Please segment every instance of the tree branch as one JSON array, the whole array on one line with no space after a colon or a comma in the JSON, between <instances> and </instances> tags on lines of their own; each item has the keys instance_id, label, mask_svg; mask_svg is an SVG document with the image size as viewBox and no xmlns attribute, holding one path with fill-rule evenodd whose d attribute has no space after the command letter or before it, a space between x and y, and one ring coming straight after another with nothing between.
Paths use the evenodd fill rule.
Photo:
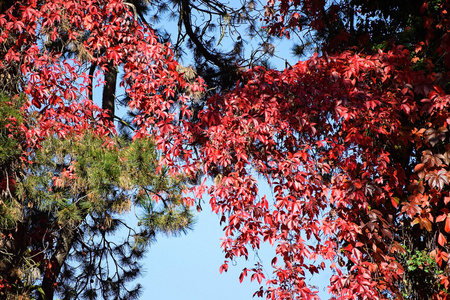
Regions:
<instances>
[{"instance_id":1,"label":"tree branch","mask_svg":"<svg viewBox=\"0 0 450 300\"><path fill-rule=\"evenodd\" d=\"M208 49L205 48L203 44L198 37L194 32L192 28L191 19L191 10L189 0L182 0L181 5L180 18L182 18L183 23L187 33L190 38L197 48L197 49L206 60L211 62L221 69L226 69L227 67L225 63L222 60L219 55L211 53Z\"/></svg>"}]
</instances>

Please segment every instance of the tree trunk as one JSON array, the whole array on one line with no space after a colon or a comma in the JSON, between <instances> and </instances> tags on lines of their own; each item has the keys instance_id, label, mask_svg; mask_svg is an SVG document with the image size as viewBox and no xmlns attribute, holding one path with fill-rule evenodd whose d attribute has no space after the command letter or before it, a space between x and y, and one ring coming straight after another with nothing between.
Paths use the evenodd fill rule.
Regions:
<instances>
[{"instance_id":1,"label":"tree trunk","mask_svg":"<svg viewBox=\"0 0 450 300\"><path fill-rule=\"evenodd\" d=\"M54 294L57 284L57 280L60 273L62 267L72 247L74 241L75 233L73 229L68 227L64 227L61 231L56 246L55 250L48 264L42 283L42 288L46 297L41 300L53 300Z\"/></svg>"},{"instance_id":2,"label":"tree trunk","mask_svg":"<svg viewBox=\"0 0 450 300\"><path fill-rule=\"evenodd\" d=\"M112 123L114 121L115 111L115 96L117 77L117 68L110 63L108 65L108 70L105 74L105 85L103 90L102 105L102 109L108 110L109 119Z\"/></svg>"}]
</instances>

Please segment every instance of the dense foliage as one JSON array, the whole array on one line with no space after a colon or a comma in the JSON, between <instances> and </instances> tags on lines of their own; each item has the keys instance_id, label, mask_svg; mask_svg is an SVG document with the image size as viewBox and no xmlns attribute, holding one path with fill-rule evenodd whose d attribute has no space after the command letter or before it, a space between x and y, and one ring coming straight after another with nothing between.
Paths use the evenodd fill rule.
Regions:
<instances>
[{"instance_id":1,"label":"dense foliage","mask_svg":"<svg viewBox=\"0 0 450 300\"><path fill-rule=\"evenodd\" d=\"M410 69L408 51L398 47L391 51L363 57L348 53L335 57L313 58L283 72L258 69L248 72L248 83L239 87L224 97L211 98L209 105L216 110L206 110L202 116L207 121L209 142L205 145L202 161L213 172L220 167L221 173L216 186L210 189L213 208L228 215L227 238L222 244L229 258L248 255L247 246L258 248L262 240L277 245L278 258L273 261L274 277L268 278L269 287L266 291L268 296L290 298L296 295L313 299L316 292L306 284L306 272L315 273L327 266L321 262L331 260L335 274L331 279L330 290L336 297L351 298L355 297L380 298L403 294L411 299L418 299L445 292L447 288L447 239L450 228L446 226L449 149L446 143L449 114L441 108L450 99L437 87L427 99L413 82L421 82L421 76ZM259 197L255 171L271 183L275 194L275 203ZM406 265L422 251L436 259L429 269L424 261L419 268L409 270ZM258 265L253 271L256 280L265 277Z\"/></svg>"},{"instance_id":2,"label":"dense foliage","mask_svg":"<svg viewBox=\"0 0 450 300\"><path fill-rule=\"evenodd\" d=\"M1 172L0 227L0 298L16 298L53 299L55 293L66 299L136 298L142 289L140 285L130 287L128 283L140 274L139 260L149 242L153 241L158 232L171 235L184 232L191 227L193 219L188 207L182 202L183 178L172 173L159 162L157 146L151 135L172 122L168 117L168 108L157 106L166 101L177 102L186 100L183 92L190 87L176 70L177 66L168 47L158 42L152 30L139 24L129 5L120 1L31 1L2 2L0 18L0 88L2 92L0 107L1 124L0 168ZM141 117L151 124L139 140L132 141L118 136L113 125L115 101L115 83L114 72L119 66L125 70L122 85L126 91L138 104L140 100L154 103L153 110L149 107ZM101 99L94 99L97 85L105 85ZM152 122L151 114L164 114L164 120L158 123ZM102 102L103 110L96 106L95 101ZM120 238L115 236L119 231L125 235Z\"/></svg>"},{"instance_id":3,"label":"dense foliage","mask_svg":"<svg viewBox=\"0 0 450 300\"><path fill-rule=\"evenodd\" d=\"M1 18L1 88L13 102L4 101L2 115L11 114L1 134L15 139L0 154L6 172L2 175L2 209L7 217L31 211L30 218L44 212L51 222L55 238L23 248L18 263L10 263L24 273L3 276L4 289L38 294L39 288L28 285L26 274L44 274L42 282L44 296L50 299L56 284L69 299L73 290L87 298L96 298L94 286L82 286L83 281L101 288L104 297L119 295L104 272L95 268L96 279L89 280L70 268L89 254L92 260L111 254L110 249L84 245L89 238L73 229L64 234L68 227L88 229L100 236L117 225L111 215L126 211L130 200L150 214L142 220L147 231L134 237L149 236L158 229L176 232L189 224L190 215L183 205L201 204L201 196L209 193L212 210L221 215L225 234L222 247L226 253L222 271L237 257L246 257L265 241L277 248L268 274L259 263L241 274L266 285L255 294L270 299L318 299L316 288L308 284L308 275L331 269L329 291L335 299L448 299L449 281L448 261L450 225L449 163L450 159L449 132L449 4L447 0L419 1L342 1L331 4L316 0L266 2L264 18L267 33L282 36L305 33L312 39L294 49L313 44L320 53L283 71L249 65L246 71L231 67L237 52L226 57L211 50L211 40L200 27L191 24L194 8L212 17L229 6L210 7L214 0L197 5L187 0L175 2L173 12L179 14L180 44L187 34L201 58L196 59L202 74L213 74L218 94L202 98L202 80L176 72L184 69L175 62L168 44L161 44L146 22L142 21L143 2L99 1L16 2ZM117 69L123 68L124 101L134 114L134 142L116 139L113 125ZM140 256L140 248L126 242L118 253L129 260L122 263L127 269L112 278L118 286L135 276L133 258ZM60 274L52 255L34 266L31 251L58 250L69 246L72 254ZM5 229L1 241L17 241L23 218L3 218ZM93 104L95 70L105 73L102 111ZM164 211L155 210L150 197L142 203L143 192L156 192ZM258 180L266 180L273 190L274 200L259 193ZM183 188L177 175L190 181L192 196L177 197ZM143 148L152 150L138 160L133 152ZM147 11L160 10L164 2L157 1ZM17 97L22 92L25 103L20 110ZM32 230L47 228L30 221ZM162 158L154 157L153 140ZM235 12L245 13L251 1ZM213 184L206 186L206 176L213 178ZM20 145L21 152L13 152L14 145ZM166 172L175 177L164 181ZM131 176L137 170L143 175Z\"/></svg>"},{"instance_id":4,"label":"dense foliage","mask_svg":"<svg viewBox=\"0 0 450 300\"><path fill-rule=\"evenodd\" d=\"M261 282L265 276L268 286L256 294L274 299L317 298L316 291L306 281L308 272L313 274L327 267L323 262L330 261L335 274L331 278L329 290L338 299L369 298L448 299L448 242L450 223L448 216L449 151L448 138L449 114L448 77L448 1L417 2L402 6L402 2L351 1L329 6L320 1L269 1L266 11L267 27L275 34L283 34L301 29L309 29L324 42L321 58L316 56L281 72L256 68L245 73L245 80L232 91L209 99L203 114L201 132L206 132L202 161L204 168L217 178L215 186L210 188L212 208L227 215L226 240L222 243L228 259L223 268L236 256L248 256L248 248L258 248L263 240L277 246L277 257L272 261L273 275L264 274L261 266L242 272ZM274 203L258 195L257 179L262 177L272 185L275 196ZM336 24L342 24L342 29L334 31ZM386 31L377 30L380 22ZM397 47L393 42L406 44Z\"/></svg>"}]
</instances>

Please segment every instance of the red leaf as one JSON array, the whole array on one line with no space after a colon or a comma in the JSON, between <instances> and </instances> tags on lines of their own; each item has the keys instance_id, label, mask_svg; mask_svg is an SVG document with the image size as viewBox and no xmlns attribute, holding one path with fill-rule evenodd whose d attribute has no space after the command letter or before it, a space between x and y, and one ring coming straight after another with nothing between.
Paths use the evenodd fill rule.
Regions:
<instances>
[{"instance_id":1,"label":"red leaf","mask_svg":"<svg viewBox=\"0 0 450 300\"><path fill-rule=\"evenodd\" d=\"M450 215L447 215L446 221L445 222L445 226L444 230L448 233L450 233Z\"/></svg>"},{"instance_id":2,"label":"red leaf","mask_svg":"<svg viewBox=\"0 0 450 300\"><path fill-rule=\"evenodd\" d=\"M274 266L276 265L277 261L277 257L274 257L271 262L271 265Z\"/></svg>"},{"instance_id":3,"label":"red leaf","mask_svg":"<svg viewBox=\"0 0 450 300\"><path fill-rule=\"evenodd\" d=\"M436 218L436 222L440 222L444 221L447 217L447 214L443 214L441 215Z\"/></svg>"},{"instance_id":4,"label":"red leaf","mask_svg":"<svg viewBox=\"0 0 450 300\"><path fill-rule=\"evenodd\" d=\"M443 234L441 233L439 233L438 240L439 245L443 246L447 244L447 240Z\"/></svg>"},{"instance_id":5,"label":"red leaf","mask_svg":"<svg viewBox=\"0 0 450 300\"><path fill-rule=\"evenodd\" d=\"M444 203L447 205L450 201L450 197L444 197Z\"/></svg>"},{"instance_id":6,"label":"red leaf","mask_svg":"<svg viewBox=\"0 0 450 300\"><path fill-rule=\"evenodd\" d=\"M247 274L247 271L248 269L246 268L245 267L239 277L239 280L241 284L242 282L245 276L246 278Z\"/></svg>"},{"instance_id":7,"label":"red leaf","mask_svg":"<svg viewBox=\"0 0 450 300\"><path fill-rule=\"evenodd\" d=\"M255 278L257 280L260 285L262 281L265 277L263 274L264 273L258 272L256 273L255 273L251 276L251 280L252 282Z\"/></svg>"},{"instance_id":8,"label":"red leaf","mask_svg":"<svg viewBox=\"0 0 450 300\"><path fill-rule=\"evenodd\" d=\"M423 169L425 165L424 163L419 163L421 164L417 164L414 169L415 172L417 172Z\"/></svg>"},{"instance_id":9,"label":"red leaf","mask_svg":"<svg viewBox=\"0 0 450 300\"><path fill-rule=\"evenodd\" d=\"M221 275L222 273L223 272L227 272L228 268L228 264L226 263L225 263L220 267L219 271Z\"/></svg>"},{"instance_id":10,"label":"red leaf","mask_svg":"<svg viewBox=\"0 0 450 300\"><path fill-rule=\"evenodd\" d=\"M397 197L391 197L391 202L395 209L396 207L397 209L399 202L399 198Z\"/></svg>"}]
</instances>

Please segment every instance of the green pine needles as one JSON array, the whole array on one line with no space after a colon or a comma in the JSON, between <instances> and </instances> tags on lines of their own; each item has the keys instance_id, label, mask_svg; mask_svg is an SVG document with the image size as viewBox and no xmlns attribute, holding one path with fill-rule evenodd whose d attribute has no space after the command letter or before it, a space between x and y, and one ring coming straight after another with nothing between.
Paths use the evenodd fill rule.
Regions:
<instances>
[{"instance_id":1,"label":"green pine needles","mask_svg":"<svg viewBox=\"0 0 450 300\"><path fill-rule=\"evenodd\" d=\"M7 133L8 124L3 116L13 116L20 122L21 112L2 97L0 108L0 136L1 142L0 159L4 172L0 179L14 178L16 184L7 192L3 187L0 204L0 281L6 283L0 290L0 297L22 296L31 299L44 299L54 294L63 299L133 299L140 295L140 284L130 287L128 283L139 276L141 266L139 261L143 256L146 248L155 238L158 233L177 235L191 229L194 221L192 212L181 202L181 194L185 187L182 179L168 174L166 168L157 173L158 159L156 146L151 138L132 141L119 137L111 138L99 137L91 133L63 138L51 137L42 142L40 149L33 151L29 157L33 164L11 164L20 154L20 141Z\"/></svg>"},{"instance_id":2,"label":"green pine needles","mask_svg":"<svg viewBox=\"0 0 450 300\"><path fill-rule=\"evenodd\" d=\"M5 164L14 157L20 154L20 149L19 144L15 130L18 125L22 124L23 120L23 116L20 112L20 106L22 101L17 101L13 104L9 98L4 95L0 94L0 166Z\"/></svg>"}]
</instances>

